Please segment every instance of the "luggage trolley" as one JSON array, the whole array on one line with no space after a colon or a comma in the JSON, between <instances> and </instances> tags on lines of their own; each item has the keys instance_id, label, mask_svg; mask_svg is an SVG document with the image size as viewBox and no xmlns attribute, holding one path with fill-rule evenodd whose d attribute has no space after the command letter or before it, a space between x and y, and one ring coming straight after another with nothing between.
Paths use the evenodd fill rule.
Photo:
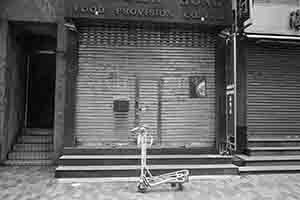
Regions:
<instances>
[{"instance_id":1,"label":"luggage trolley","mask_svg":"<svg viewBox=\"0 0 300 200\"><path fill-rule=\"evenodd\" d=\"M157 176L153 176L147 166L147 146L151 146L153 142L153 138L148 132L149 127L147 125L143 125L135 128L131 130L136 136L137 138L137 144L140 145L141 151L141 161L140 178L137 186L138 192L144 193L145 192L153 186L156 186L162 184L170 184L172 188L177 186L178 190L182 190L183 188L183 183L188 182L189 178L189 171L187 170L182 170L174 172L163 174Z\"/></svg>"}]
</instances>

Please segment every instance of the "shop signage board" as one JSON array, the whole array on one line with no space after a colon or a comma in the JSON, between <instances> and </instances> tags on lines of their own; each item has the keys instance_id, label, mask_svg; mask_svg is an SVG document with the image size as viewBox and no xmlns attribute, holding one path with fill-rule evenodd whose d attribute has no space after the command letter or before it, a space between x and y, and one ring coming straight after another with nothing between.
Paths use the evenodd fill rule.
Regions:
<instances>
[{"instance_id":1,"label":"shop signage board","mask_svg":"<svg viewBox=\"0 0 300 200\"><path fill-rule=\"evenodd\" d=\"M238 22L239 26L243 26L246 21L250 19L251 9L251 4L252 0L237 0L237 8Z\"/></svg>"},{"instance_id":2,"label":"shop signage board","mask_svg":"<svg viewBox=\"0 0 300 200\"><path fill-rule=\"evenodd\" d=\"M273 2L269 2L259 3L255 2L251 15L251 19L253 24L245 30L246 33L251 34L261 34L270 35L270 34L274 35L295 36L300 36L300 8L299 4L295 1L291 1L288 3L283 3L277 2L271 1Z\"/></svg>"},{"instance_id":3,"label":"shop signage board","mask_svg":"<svg viewBox=\"0 0 300 200\"><path fill-rule=\"evenodd\" d=\"M289 22L290 29L297 31L299 31L300 29L300 9L296 9L298 10L293 11L290 13Z\"/></svg>"},{"instance_id":4,"label":"shop signage board","mask_svg":"<svg viewBox=\"0 0 300 200\"><path fill-rule=\"evenodd\" d=\"M197 23L207 25L230 25L232 20L231 4L231 0L73 0L71 1L65 1L66 17L77 18L113 19L116 20L132 20L149 21L183 23Z\"/></svg>"}]
</instances>

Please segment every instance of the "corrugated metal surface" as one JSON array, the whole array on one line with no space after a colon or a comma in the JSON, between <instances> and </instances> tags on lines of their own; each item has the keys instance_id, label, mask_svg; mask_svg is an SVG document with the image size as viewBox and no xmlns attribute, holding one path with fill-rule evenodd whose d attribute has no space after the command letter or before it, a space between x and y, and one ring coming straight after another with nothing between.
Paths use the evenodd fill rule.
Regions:
<instances>
[{"instance_id":1,"label":"corrugated metal surface","mask_svg":"<svg viewBox=\"0 0 300 200\"><path fill-rule=\"evenodd\" d=\"M161 111L162 125L162 143L169 145L186 145L209 146L214 144L215 136L215 84L213 63L208 64L204 64L202 69L196 70L193 72L196 74L201 72L207 74L208 84L208 98L194 99L189 98L189 87L188 76L192 75L190 72L186 73L182 73L182 77L167 77L163 79L162 94L162 106ZM185 69L190 65L184 65Z\"/></svg>"},{"instance_id":2,"label":"corrugated metal surface","mask_svg":"<svg viewBox=\"0 0 300 200\"><path fill-rule=\"evenodd\" d=\"M75 133L78 140L82 145L93 145L117 143L127 144L131 140L129 130L135 126L138 116L141 123L146 123L150 125L156 142L161 142L162 145L183 145L196 144L200 146L213 147L215 139L215 36L211 33L205 33L196 28L177 28L171 25L155 25L103 23L90 26L84 25L80 26L79 69L77 84L76 124ZM208 85L208 96L200 99L189 99L189 76L206 76ZM128 99L130 103L129 113L113 113L113 99ZM146 107L148 111L137 114L135 109L137 100L139 107Z\"/></svg>"},{"instance_id":3,"label":"corrugated metal surface","mask_svg":"<svg viewBox=\"0 0 300 200\"><path fill-rule=\"evenodd\" d=\"M139 123L142 124L146 124L150 127L150 131L154 138L156 144L159 140L157 132L158 128L158 116L159 112L158 107L159 102L158 104L159 97L158 99L159 91L159 82L156 80L139 80L139 107L142 108L146 108L146 111L142 112L139 112Z\"/></svg>"},{"instance_id":4,"label":"corrugated metal surface","mask_svg":"<svg viewBox=\"0 0 300 200\"><path fill-rule=\"evenodd\" d=\"M290 137L300 134L300 53L300 47L290 46L291 47L277 45L272 47L265 47L257 45L249 47L248 60L248 126L248 134L251 136L277 136Z\"/></svg>"}]
</instances>

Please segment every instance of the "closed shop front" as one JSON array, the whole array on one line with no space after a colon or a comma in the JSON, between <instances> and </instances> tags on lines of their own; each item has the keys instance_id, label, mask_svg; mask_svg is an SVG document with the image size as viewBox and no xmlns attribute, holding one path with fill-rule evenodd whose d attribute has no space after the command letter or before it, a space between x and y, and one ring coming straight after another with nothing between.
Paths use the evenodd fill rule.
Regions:
<instances>
[{"instance_id":1,"label":"closed shop front","mask_svg":"<svg viewBox=\"0 0 300 200\"><path fill-rule=\"evenodd\" d=\"M248 99L247 105L248 121L248 136L261 138L265 137L280 138L298 138L300 131L300 50L299 46L288 44L283 45L278 43L274 44L270 43L248 45Z\"/></svg>"},{"instance_id":2,"label":"closed shop front","mask_svg":"<svg viewBox=\"0 0 300 200\"><path fill-rule=\"evenodd\" d=\"M232 0L60 0L28 1L8 0L0 3L0 31L1 52L0 67L18 67L13 74L25 83L14 93L15 87L8 87L12 80L9 73L15 70L1 70L3 111L0 115L0 162L8 160L18 161L30 154L28 159L35 163L38 157L42 163L51 163L63 154L85 153L91 150L91 154L99 155L113 153L130 154L138 149L137 138L130 130L141 125L147 125L154 140L152 145L155 152L166 154L179 153L216 153L222 146L226 134L225 119L225 42L220 33L233 25ZM20 64L6 55L11 49L22 57ZM9 123L9 105L13 105L17 118ZM10 96L24 96L17 107ZM33 148L23 145L27 139ZM41 77L48 83L39 85ZM10 47L9 42L18 43ZM42 67L48 67L46 74ZM35 87L42 91L36 93ZM40 109L45 107L46 111Z\"/></svg>"},{"instance_id":3,"label":"closed shop front","mask_svg":"<svg viewBox=\"0 0 300 200\"><path fill-rule=\"evenodd\" d=\"M154 144L160 146L184 146L214 147L216 135L215 127L216 81L215 57L216 33L201 29L195 25L183 25L151 23L103 22L98 22L92 23L78 23L79 39L79 65L76 86L75 125L75 137L78 145L85 146L110 146L135 145L130 130L137 125L148 124L151 132L154 137ZM193 98L191 91L191 83L195 80L203 81L206 94L199 98Z\"/></svg>"}]
</instances>

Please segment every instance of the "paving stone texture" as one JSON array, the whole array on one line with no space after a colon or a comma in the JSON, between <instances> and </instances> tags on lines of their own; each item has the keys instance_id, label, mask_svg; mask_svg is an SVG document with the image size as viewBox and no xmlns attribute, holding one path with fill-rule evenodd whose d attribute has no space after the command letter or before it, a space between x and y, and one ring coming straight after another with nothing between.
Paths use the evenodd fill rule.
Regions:
<instances>
[{"instance_id":1,"label":"paving stone texture","mask_svg":"<svg viewBox=\"0 0 300 200\"><path fill-rule=\"evenodd\" d=\"M300 174L249 175L245 176L231 176L223 178L208 178L197 180L192 180L188 183L186 183L183 191L175 191L168 185L154 188L150 191L144 194L136 193L136 182L88 182L76 183L60 181L54 178L54 167L0 167L0 200L80 200L154 200L158 199L167 200L216 200L268 200L300 200Z\"/></svg>"}]
</instances>

